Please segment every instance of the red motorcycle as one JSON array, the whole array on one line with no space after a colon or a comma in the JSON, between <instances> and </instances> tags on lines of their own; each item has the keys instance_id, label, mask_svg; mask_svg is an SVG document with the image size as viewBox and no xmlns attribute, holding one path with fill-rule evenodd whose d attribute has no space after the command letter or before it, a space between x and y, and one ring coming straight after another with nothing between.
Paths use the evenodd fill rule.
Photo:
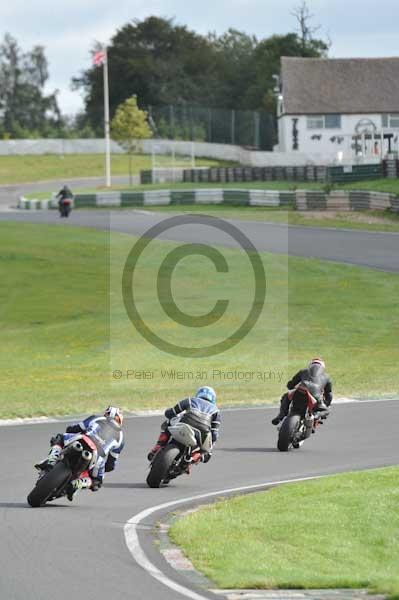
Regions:
<instances>
[{"instance_id":1,"label":"red motorcycle","mask_svg":"<svg viewBox=\"0 0 399 600\"><path fill-rule=\"evenodd\" d=\"M279 428L277 447L280 451L288 451L291 447L295 449L299 448L304 442L308 438L314 433L324 418L326 418L326 412L319 414L315 410L318 406L318 402L303 384L299 384L295 389L289 392L290 406L288 414L283 420Z\"/></svg>"},{"instance_id":2,"label":"red motorcycle","mask_svg":"<svg viewBox=\"0 0 399 600\"><path fill-rule=\"evenodd\" d=\"M66 198L59 201L59 207L60 217L68 217L72 209L72 200L68 198Z\"/></svg>"}]
</instances>

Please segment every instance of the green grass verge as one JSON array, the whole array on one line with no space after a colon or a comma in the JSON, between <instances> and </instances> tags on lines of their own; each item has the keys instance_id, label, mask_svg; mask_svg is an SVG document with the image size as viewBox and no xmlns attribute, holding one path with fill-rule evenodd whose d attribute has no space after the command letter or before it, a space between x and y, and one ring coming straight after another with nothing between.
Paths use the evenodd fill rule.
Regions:
<instances>
[{"instance_id":1,"label":"green grass verge","mask_svg":"<svg viewBox=\"0 0 399 600\"><path fill-rule=\"evenodd\" d=\"M45 154L43 155L24 155L0 156L0 184L8 184L41 181L54 179L67 181L73 178L92 177L99 177L104 176L104 154L69 154L61 155ZM128 157L123 154L112 154L111 159L111 171L114 176L121 175L127 175L129 171ZM148 155L135 155L132 164L132 174L137 174L142 170L152 169L152 158ZM227 161L219 161L211 159L196 159L197 166L224 166L234 164Z\"/></svg>"},{"instance_id":2,"label":"green grass verge","mask_svg":"<svg viewBox=\"0 0 399 600\"><path fill-rule=\"evenodd\" d=\"M323 185L316 183L297 183L282 181L272 181L268 182L234 183L182 183L144 184L128 186L124 185L112 185L110 189L102 186L79 188L73 188L73 193L97 193L103 191L135 191L170 190L182 190L223 188L234 189L260 189L288 191L292 191L296 189L322 189ZM47 199L51 196L49 192L33 192L26 194L26 198Z\"/></svg>"},{"instance_id":3,"label":"green grass verge","mask_svg":"<svg viewBox=\"0 0 399 600\"><path fill-rule=\"evenodd\" d=\"M210 183L176 183L150 184L129 186L113 185L111 189L117 191L123 190L127 191L141 190L173 189L218 188L255 189L284 190L292 191L296 189L310 189L317 190L326 188L326 184L317 182L285 181L276 181L269 181ZM392 179L383 178L379 179L338 184L331 186L335 189L362 189L372 191L379 191L399 195L399 179ZM113 171L113 175L126 175L126 157L122 155L114 155L113 160L117 169L121 168L121 171ZM144 156L135 156L134 171L136 173L141 169L150 168L149 163L150 157ZM209 159L199 159L198 166L215 165L223 166L228 163ZM102 186L97 187L77 189L76 192L94 192L105 188ZM85 176L81 174L82 165L79 162L78 156L78 172L74 177ZM58 157L50 157L59 162L63 160ZM99 177L104 173L96 167ZM48 192L44 192L44 198L48 198ZM147 166L140 166L141 161ZM56 178L60 177L59 170ZM101 169L104 165L101 161ZM91 155L97 157L100 155Z\"/></svg>"},{"instance_id":4,"label":"green grass verge","mask_svg":"<svg viewBox=\"0 0 399 600\"><path fill-rule=\"evenodd\" d=\"M226 219L251 220L311 227L326 227L343 229L347 228L360 230L394 232L399 231L399 214L388 211L357 211L328 213L327 211L309 212L283 208L279 209L266 207L231 207L224 205L202 205L145 207L143 209L157 212L174 213L184 212L205 214L217 216Z\"/></svg>"},{"instance_id":5,"label":"green grass verge","mask_svg":"<svg viewBox=\"0 0 399 600\"><path fill-rule=\"evenodd\" d=\"M365 395L394 393L398 390L397 348L399 275L315 260L262 254L267 276L266 304L258 323L247 337L231 350L211 358L194 359L172 356L154 348L137 333L126 316L120 293L122 268L134 239L122 234L112 234L111 244L107 233L90 229L13 223L0 223L1 248L0 253L0 310L2 351L0 361L0 417L80 413L99 409L104 403L115 402L129 409L162 407L208 381L217 388L221 404L275 402L289 377L314 354L324 354L335 382L335 393ZM144 255L135 283L139 310L150 326L162 336L183 345L210 344L220 340L238 326L249 309L253 283L246 256L236 250L222 249L230 268L228 274L221 274L209 266L209 260L200 256L183 259L175 270L172 286L178 307L191 314L207 313L221 297L231 300L226 315L214 327L180 328L165 316L156 296L156 278L160 263L176 244L154 241ZM249 376L244 381L236 381L214 375L212 371L271 372L264 380ZM206 373L198 378L174 379L162 374L174 369L190 373ZM146 379L126 374L128 370L149 372L152 376ZM112 380L113 369L124 372L121 380Z\"/></svg>"},{"instance_id":6,"label":"green grass verge","mask_svg":"<svg viewBox=\"0 0 399 600\"><path fill-rule=\"evenodd\" d=\"M222 588L367 588L372 592L389 594L393 598L399 598L399 515L397 508L399 497L398 479L399 467L357 473L350 473L308 482L286 485L271 490L213 504L175 522L170 530L170 538L180 546L196 567Z\"/></svg>"}]
</instances>

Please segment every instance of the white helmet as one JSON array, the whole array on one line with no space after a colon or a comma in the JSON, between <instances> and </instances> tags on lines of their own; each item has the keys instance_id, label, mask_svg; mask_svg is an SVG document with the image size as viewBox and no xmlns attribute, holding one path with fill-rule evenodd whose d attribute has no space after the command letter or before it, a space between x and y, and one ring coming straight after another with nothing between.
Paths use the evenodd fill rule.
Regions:
<instances>
[{"instance_id":1,"label":"white helmet","mask_svg":"<svg viewBox=\"0 0 399 600\"><path fill-rule=\"evenodd\" d=\"M325 369L325 364L322 358L318 357L316 357L311 360L309 364L309 368L311 368L313 366L318 365Z\"/></svg>"},{"instance_id":2,"label":"white helmet","mask_svg":"<svg viewBox=\"0 0 399 600\"><path fill-rule=\"evenodd\" d=\"M123 414L122 410L118 407L110 406L108 406L104 413L104 416L113 420L121 426L123 422Z\"/></svg>"}]
</instances>

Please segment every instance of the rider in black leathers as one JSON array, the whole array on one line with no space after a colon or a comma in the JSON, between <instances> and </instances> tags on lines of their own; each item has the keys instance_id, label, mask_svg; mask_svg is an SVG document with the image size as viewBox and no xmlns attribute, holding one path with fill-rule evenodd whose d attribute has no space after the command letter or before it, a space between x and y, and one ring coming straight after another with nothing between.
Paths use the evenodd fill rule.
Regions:
<instances>
[{"instance_id":1,"label":"rider in black leathers","mask_svg":"<svg viewBox=\"0 0 399 600\"><path fill-rule=\"evenodd\" d=\"M325 364L323 360L319 358L314 358L306 369L298 371L294 376L287 384L288 391L294 389L298 384L303 383L319 404L316 409L323 418L327 417L329 413L329 407L333 399L332 390L332 382L325 370ZM285 393L281 398L280 405L280 410L277 416L272 419L272 424L277 425L287 416L289 409L290 401L289 394Z\"/></svg>"},{"instance_id":2,"label":"rider in black leathers","mask_svg":"<svg viewBox=\"0 0 399 600\"><path fill-rule=\"evenodd\" d=\"M73 198L73 194L69 187L65 184L58 193L56 197L58 201L59 210L62 217L64 214L65 207L64 206L64 201L67 200L72 200Z\"/></svg>"}]
</instances>

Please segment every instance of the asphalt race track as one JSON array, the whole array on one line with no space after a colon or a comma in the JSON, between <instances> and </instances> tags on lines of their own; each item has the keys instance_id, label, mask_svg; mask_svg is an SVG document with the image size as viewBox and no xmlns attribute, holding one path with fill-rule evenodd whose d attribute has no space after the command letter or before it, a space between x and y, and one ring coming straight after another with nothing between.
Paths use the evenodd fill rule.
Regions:
<instances>
[{"instance_id":1,"label":"asphalt race track","mask_svg":"<svg viewBox=\"0 0 399 600\"><path fill-rule=\"evenodd\" d=\"M20 425L0 428L0 600L64 600L74 597L89 600L121 599L125 600L175 600L183 597L155 580L134 561L125 544L124 526L130 517L149 507L179 499L230 488L338 472L397 464L397 423L399 419L399 401L338 403L326 424L298 451L279 453L276 449L276 432L270 421L276 409L224 410L220 442L210 463L196 468L191 477L182 477L160 490L149 490L145 483L147 472L146 454L158 434L161 417L137 417L125 420L126 447L118 469L107 477L105 487L97 493L80 492L72 504L64 499L40 509L30 509L25 499L35 480L33 463L46 455L50 435L63 428L63 424ZM302 256L312 256L399 272L398 235L300 228L283 226L242 221L237 223L259 249ZM144 521L139 533L140 542L150 561L160 568L171 578L188 587L189 583L171 570L153 544L151 530L163 512L158 512ZM139 235L165 216L140 212L114 212L111 229ZM75 211L70 219L61 226L84 225L106 229L110 226L108 213L104 211ZM56 212L0 213L0 219L61 224ZM210 229L204 241L204 231L198 241L230 245L229 241L221 239L217 230ZM178 240L195 241L193 229L172 232ZM208 592L200 591L202 596L212 598Z\"/></svg>"},{"instance_id":2,"label":"asphalt race track","mask_svg":"<svg viewBox=\"0 0 399 600\"><path fill-rule=\"evenodd\" d=\"M279 453L276 449L276 433L270 422L275 408L225 411L220 442L210 463L197 467L191 477L181 477L166 488L152 490L146 487L147 464L145 456L158 432L160 417L142 417L126 419L126 448L117 471L109 475L103 489L96 493L81 491L71 505L65 498L38 510L27 507L26 496L36 479L32 463L46 454L48 439L62 424L23 425L0 428L0 523L0 599L5 600L62 600L73 597L95 600L127 598L133 600L159 598L171 600L181 597L156 581L134 562L125 544L123 526L128 519L145 508L180 498L234 487L301 477L397 464L397 423L399 419L399 402L393 401L337 404L334 412L322 429L298 451ZM140 534L140 541L150 560L175 579L180 580L169 568L152 543L151 529L161 514L157 513L145 522Z\"/></svg>"},{"instance_id":3,"label":"asphalt race track","mask_svg":"<svg viewBox=\"0 0 399 600\"><path fill-rule=\"evenodd\" d=\"M289 226L251 221L231 220L253 243L259 251L267 251L306 257L313 257L386 270L395 272L399 272L399 233L381 233L356 230L346 230ZM82 210L72 211L70 219L60 219L57 211L31 211L0 212L0 221L7 220L54 224L62 226L83 226L122 232L140 236L152 226L171 215L142 210L130 211ZM228 236L213 227L199 226L192 226L177 227L162 234L159 239L216 244L235 247L237 244Z\"/></svg>"}]
</instances>

